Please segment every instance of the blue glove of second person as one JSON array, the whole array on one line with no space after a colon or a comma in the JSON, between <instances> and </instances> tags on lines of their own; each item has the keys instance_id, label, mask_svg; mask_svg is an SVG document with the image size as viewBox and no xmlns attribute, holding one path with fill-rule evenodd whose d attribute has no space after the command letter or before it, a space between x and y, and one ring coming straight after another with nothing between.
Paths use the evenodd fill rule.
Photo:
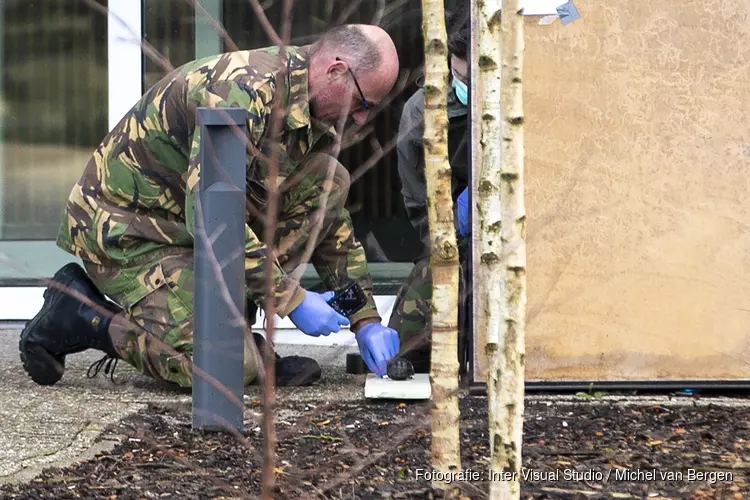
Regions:
<instances>
[{"instance_id":1,"label":"blue glove of second person","mask_svg":"<svg viewBox=\"0 0 750 500\"><path fill-rule=\"evenodd\" d=\"M333 298L336 292L328 291L322 294L310 291L306 291L305 297L301 303L289 315L290 320L304 333L311 336L327 335L340 331L341 326L349 326L349 320L331 307L327 302Z\"/></svg>"},{"instance_id":2,"label":"blue glove of second person","mask_svg":"<svg viewBox=\"0 0 750 500\"><path fill-rule=\"evenodd\" d=\"M386 327L379 323L376 322L365 325L356 332L356 338L362 358L369 370L379 377L387 375L387 363L398 354L400 347L400 341L398 333L393 329Z\"/></svg>"},{"instance_id":3,"label":"blue glove of second person","mask_svg":"<svg viewBox=\"0 0 750 500\"><path fill-rule=\"evenodd\" d=\"M469 220L469 212L468 187L459 195L457 202L458 234L463 237L466 236L470 233Z\"/></svg>"}]
</instances>

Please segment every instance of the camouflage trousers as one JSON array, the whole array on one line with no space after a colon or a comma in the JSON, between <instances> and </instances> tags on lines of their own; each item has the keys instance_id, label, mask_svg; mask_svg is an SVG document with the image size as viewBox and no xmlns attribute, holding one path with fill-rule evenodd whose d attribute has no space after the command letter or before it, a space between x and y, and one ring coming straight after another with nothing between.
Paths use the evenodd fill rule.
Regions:
<instances>
[{"instance_id":1,"label":"camouflage trousers","mask_svg":"<svg viewBox=\"0 0 750 500\"><path fill-rule=\"evenodd\" d=\"M401 347L400 355L414 362L416 371L428 370L431 351L432 313L432 275L429 256L424 256L417 260L411 272L397 294L388 326L399 332ZM464 245L460 246L459 297L458 325L459 329L459 350L463 349L469 327L471 294L466 285L468 280L468 264L467 260L468 248Z\"/></svg>"},{"instance_id":2,"label":"camouflage trousers","mask_svg":"<svg viewBox=\"0 0 750 500\"><path fill-rule=\"evenodd\" d=\"M123 308L123 312L114 317L108 331L122 359L140 372L157 380L192 387L194 265L192 248L173 247L153 252L124 266L106 266L84 261L85 268L94 282L104 294ZM291 272L303 263L302 254L313 231L314 213L325 199L326 217L320 227L319 240L336 225L349 189L349 173L336 160L326 155L311 155L303 167L304 175L296 178L293 185L280 186L279 213L274 244L277 258L286 272ZM262 369L261 359L252 334L248 332L245 339L244 360L244 380L246 385L253 383ZM246 315L250 327L255 322L256 306L249 291ZM323 187L330 167L334 169L330 192L326 195ZM255 233L263 239L263 233Z\"/></svg>"}]
</instances>

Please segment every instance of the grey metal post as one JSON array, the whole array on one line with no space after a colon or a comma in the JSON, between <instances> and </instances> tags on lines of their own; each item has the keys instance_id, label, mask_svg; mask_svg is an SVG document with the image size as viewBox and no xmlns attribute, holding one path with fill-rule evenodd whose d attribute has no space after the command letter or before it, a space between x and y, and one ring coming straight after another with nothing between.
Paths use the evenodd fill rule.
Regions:
<instances>
[{"instance_id":1,"label":"grey metal post","mask_svg":"<svg viewBox=\"0 0 750 500\"><path fill-rule=\"evenodd\" d=\"M208 430L242 429L244 408L244 328L242 323L237 321L237 311L245 318L244 250L245 240L245 181L246 147L244 140L246 128L247 111L240 108L199 108L197 114L201 133L200 156L201 167L198 199L196 203L194 255L195 277L194 300L194 346L193 361L198 370L193 371L193 427ZM234 308L226 299L227 291Z\"/></svg>"}]
</instances>

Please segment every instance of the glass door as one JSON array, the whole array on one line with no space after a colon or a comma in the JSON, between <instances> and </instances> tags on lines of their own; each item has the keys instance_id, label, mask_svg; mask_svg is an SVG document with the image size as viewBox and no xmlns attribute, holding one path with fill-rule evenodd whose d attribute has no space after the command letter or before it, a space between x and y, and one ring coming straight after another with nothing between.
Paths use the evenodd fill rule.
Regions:
<instances>
[{"instance_id":1,"label":"glass door","mask_svg":"<svg viewBox=\"0 0 750 500\"><path fill-rule=\"evenodd\" d=\"M56 247L54 242L67 198L92 152L110 128L140 95L140 5L134 0L97 0L91 4L64 0L44 0L35 2L3 2L0 12L0 90L2 109L0 118L0 286L32 284L43 278L51 277L57 269L75 258Z\"/></svg>"}]
</instances>

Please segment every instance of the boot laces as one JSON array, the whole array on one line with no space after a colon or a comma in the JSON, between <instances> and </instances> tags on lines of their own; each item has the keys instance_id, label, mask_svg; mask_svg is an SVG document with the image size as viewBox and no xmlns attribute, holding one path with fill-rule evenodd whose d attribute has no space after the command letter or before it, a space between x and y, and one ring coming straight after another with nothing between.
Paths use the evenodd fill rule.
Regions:
<instances>
[{"instance_id":1,"label":"boot laces","mask_svg":"<svg viewBox=\"0 0 750 500\"><path fill-rule=\"evenodd\" d=\"M117 384L119 383L114 380L114 372L118 362L118 357L108 354L92 364L87 371L87 378L94 379L104 366L105 375L109 374L112 383ZM94 370L92 375L92 369Z\"/></svg>"}]
</instances>

